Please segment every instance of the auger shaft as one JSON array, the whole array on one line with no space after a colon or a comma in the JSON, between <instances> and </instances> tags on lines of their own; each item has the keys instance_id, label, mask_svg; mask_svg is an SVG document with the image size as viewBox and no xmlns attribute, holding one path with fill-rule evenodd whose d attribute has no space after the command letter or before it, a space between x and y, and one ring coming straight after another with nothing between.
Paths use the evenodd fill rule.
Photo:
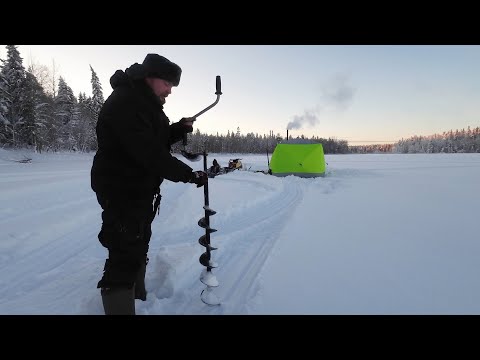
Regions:
<instances>
[{"instance_id":1,"label":"auger shaft","mask_svg":"<svg viewBox=\"0 0 480 360\"><path fill-rule=\"evenodd\" d=\"M206 252L200 256L199 260L202 265L206 267L202 272L199 279L207 286L201 293L201 300L208 305L220 305L220 301L213 292L213 288L219 285L215 275L210 271L218 265L211 260L211 251L217 249L210 245L210 234L218 230L210 228L210 221L209 217L217 213L209 207L209 194L208 179L204 187L204 217L198 221L198 225L205 229L205 235L202 235L199 239L199 243L206 248ZM203 152L203 159L204 171L207 172L207 154L205 149Z\"/></svg>"}]
</instances>

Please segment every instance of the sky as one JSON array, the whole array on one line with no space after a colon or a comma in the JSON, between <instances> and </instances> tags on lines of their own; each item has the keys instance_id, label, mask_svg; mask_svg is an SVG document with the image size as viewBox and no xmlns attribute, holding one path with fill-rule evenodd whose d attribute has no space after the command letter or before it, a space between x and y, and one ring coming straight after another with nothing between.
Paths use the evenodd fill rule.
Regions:
<instances>
[{"instance_id":1,"label":"sky","mask_svg":"<svg viewBox=\"0 0 480 360\"><path fill-rule=\"evenodd\" d=\"M197 241L205 232L196 222L204 215L204 192L191 184L163 182L160 211L153 223L146 277L147 301L136 300L136 314L141 315L414 315L479 315L480 311L478 217L480 166L480 154L384 154L326 155L327 173L325 177L308 179L291 176L281 178L254 171L267 169L267 155L241 155L244 168L209 179L209 204L217 213L210 217L210 225L218 231L211 234L212 259L219 266L211 271L219 283L212 291L220 302L220 306L208 306L201 301L200 295L205 286L199 280L203 267L198 260L204 249ZM91 189L89 175L93 154L56 153L41 154L0 149L0 314L34 314L103 315L100 293L96 286L101 277L107 250L100 245L97 237L101 224L101 210ZM216 158L222 167L238 155L208 154L208 166ZM202 162L190 162L177 155L198 171L203 167ZM32 158L30 163L17 162L25 158Z\"/></svg>"},{"instance_id":2,"label":"sky","mask_svg":"<svg viewBox=\"0 0 480 360\"><path fill-rule=\"evenodd\" d=\"M291 136L314 136L347 140L351 145L391 143L416 135L428 136L446 131L480 126L480 46L473 45L169 45L20 45L18 49L26 64L33 62L52 67L52 60L76 96L82 91L91 96L91 65L100 79L105 98L112 92L109 79L117 69L124 70L135 62L141 63L147 53L159 53L182 67L181 86L174 88L165 105L166 114L173 121L198 113L216 100L215 78L219 75L222 81L222 94L216 107L200 116L196 125L201 132L211 134L232 132L267 134L271 131L284 137L288 127ZM7 58L4 44L0 49L0 58Z\"/></svg>"}]
</instances>

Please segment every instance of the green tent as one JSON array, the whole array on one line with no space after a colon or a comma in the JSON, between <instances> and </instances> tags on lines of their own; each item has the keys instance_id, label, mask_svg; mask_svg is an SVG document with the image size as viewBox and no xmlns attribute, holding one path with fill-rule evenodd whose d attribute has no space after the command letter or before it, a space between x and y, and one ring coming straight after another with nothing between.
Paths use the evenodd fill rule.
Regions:
<instances>
[{"instance_id":1,"label":"green tent","mask_svg":"<svg viewBox=\"0 0 480 360\"><path fill-rule=\"evenodd\" d=\"M293 175L303 177L314 177L325 176L325 172L326 168L325 163L323 148L322 144L318 143L281 143L276 146L270 162L270 170L272 175L279 176L284 176Z\"/></svg>"}]
</instances>

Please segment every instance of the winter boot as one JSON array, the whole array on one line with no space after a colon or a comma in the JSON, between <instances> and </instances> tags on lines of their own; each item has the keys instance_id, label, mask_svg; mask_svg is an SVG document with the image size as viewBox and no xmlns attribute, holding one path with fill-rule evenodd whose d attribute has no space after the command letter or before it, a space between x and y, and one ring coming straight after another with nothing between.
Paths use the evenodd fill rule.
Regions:
<instances>
[{"instance_id":1,"label":"winter boot","mask_svg":"<svg viewBox=\"0 0 480 360\"><path fill-rule=\"evenodd\" d=\"M102 288L101 291L102 300L105 313L105 315L135 315L135 308L134 287L130 288Z\"/></svg>"},{"instance_id":2,"label":"winter boot","mask_svg":"<svg viewBox=\"0 0 480 360\"><path fill-rule=\"evenodd\" d=\"M135 299L139 299L143 301L146 301L146 297L147 293L145 287L145 282L146 266L148 263L148 256L141 264L140 269L138 270L134 288L135 288Z\"/></svg>"}]
</instances>

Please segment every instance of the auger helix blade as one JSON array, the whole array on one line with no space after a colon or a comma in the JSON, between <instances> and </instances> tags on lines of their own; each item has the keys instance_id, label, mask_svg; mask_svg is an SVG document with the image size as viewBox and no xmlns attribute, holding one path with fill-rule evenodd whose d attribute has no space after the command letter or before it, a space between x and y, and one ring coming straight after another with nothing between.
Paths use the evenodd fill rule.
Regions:
<instances>
[{"instance_id":1,"label":"auger helix blade","mask_svg":"<svg viewBox=\"0 0 480 360\"><path fill-rule=\"evenodd\" d=\"M199 258L199 262L204 266L207 267L209 266L210 258L210 254L206 252L204 254L203 252Z\"/></svg>"},{"instance_id":2,"label":"auger helix blade","mask_svg":"<svg viewBox=\"0 0 480 360\"><path fill-rule=\"evenodd\" d=\"M204 217L198 221L198 225L201 227L206 229L209 233L216 232L217 230L209 227L206 222L206 218Z\"/></svg>"},{"instance_id":3,"label":"auger helix blade","mask_svg":"<svg viewBox=\"0 0 480 360\"><path fill-rule=\"evenodd\" d=\"M221 304L220 301L217 296L213 293L213 289L209 287L208 287L203 290L200 296L201 300L206 304L210 306L217 306Z\"/></svg>"},{"instance_id":4,"label":"auger helix blade","mask_svg":"<svg viewBox=\"0 0 480 360\"><path fill-rule=\"evenodd\" d=\"M218 264L212 261L210 255L207 251L200 256L199 261L203 266L210 268L214 268L218 267Z\"/></svg>"},{"instance_id":5,"label":"auger helix blade","mask_svg":"<svg viewBox=\"0 0 480 360\"><path fill-rule=\"evenodd\" d=\"M199 239L199 241L200 245L201 245L209 249L210 250L217 250L217 248L212 246L206 242L206 235L202 235Z\"/></svg>"},{"instance_id":6,"label":"auger helix blade","mask_svg":"<svg viewBox=\"0 0 480 360\"><path fill-rule=\"evenodd\" d=\"M200 256L199 261L203 266L210 268L214 268L218 267L218 265L217 263L212 261L209 253L207 251Z\"/></svg>"},{"instance_id":7,"label":"auger helix blade","mask_svg":"<svg viewBox=\"0 0 480 360\"><path fill-rule=\"evenodd\" d=\"M218 287L219 285L219 283L215 275L213 275L211 271L208 271L208 269L204 269L201 274L200 276L200 280L201 282L209 287Z\"/></svg>"},{"instance_id":8,"label":"auger helix blade","mask_svg":"<svg viewBox=\"0 0 480 360\"><path fill-rule=\"evenodd\" d=\"M215 215L216 213L216 211L215 211L208 206L203 206L204 210L206 211L206 215L209 216Z\"/></svg>"}]
</instances>

